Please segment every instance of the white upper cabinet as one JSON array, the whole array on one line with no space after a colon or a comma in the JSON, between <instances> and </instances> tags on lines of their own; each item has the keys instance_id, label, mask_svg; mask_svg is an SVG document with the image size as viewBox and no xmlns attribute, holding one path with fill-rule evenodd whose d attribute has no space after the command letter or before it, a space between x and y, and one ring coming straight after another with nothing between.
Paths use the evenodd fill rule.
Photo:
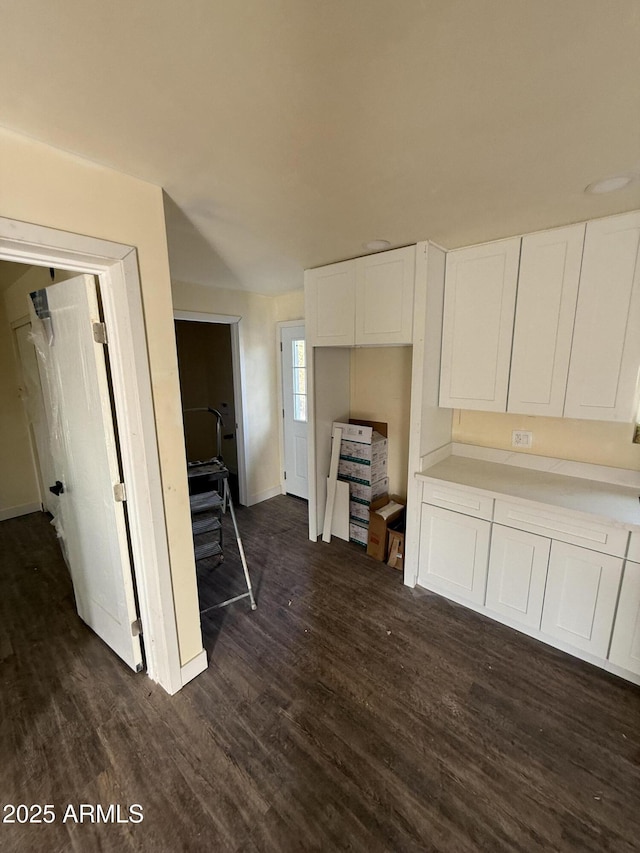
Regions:
<instances>
[{"instance_id":1,"label":"white upper cabinet","mask_svg":"<svg viewBox=\"0 0 640 853\"><path fill-rule=\"evenodd\" d=\"M408 247L363 257L356 260L356 290L355 341L356 345L377 344L410 344L412 339L414 282L415 274L415 246Z\"/></svg>"},{"instance_id":2,"label":"white upper cabinet","mask_svg":"<svg viewBox=\"0 0 640 853\"><path fill-rule=\"evenodd\" d=\"M517 413L561 417L563 412L584 240L585 223L578 225L523 236L519 271L517 301L507 411Z\"/></svg>"},{"instance_id":3,"label":"white upper cabinet","mask_svg":"<svg viewBox=\"0 0 640 853\"><path fill-rule=\"evenodd\" d=\"M347 261L305 271L305 314L307 342L309 346L353 346L355 342L355 309L356 275L355 262Z\"/></svg>"},{"instance_id":4,"label":"white upper cabinet","mask_svg":"<svg viewBox=\"0 0 640 853\"><path fill-rule=\"evenodd\" d=\"M446 261L445 294L440 395L440 406L444 407L505 412L506 408L520 248L520 237L448 252Z\"/></svg>"},{"instance_id":5,"label":"white upper cabinet","mask_svg":"<svg viewBox=\"0 0 640 853\"><path fill-rule=\"evenodd\" d=\"M415 245L305 271L305 301L307 340L310 346L337 346L412 344L414 279L415 275Z\"/></svg>"},{"instance_id":6,"label":"white upper cabinet","mask_svg":"<svg viewBox=\"0 0 640 853\"><path fill-rule=\"evenodd\" d=\"M640 367L640 264L638 260L640 241L640 211L590 222L586 226L585 244L564 413L565 417L632 422L637 411L638 372Z\"/></svg>"}]
</instances>

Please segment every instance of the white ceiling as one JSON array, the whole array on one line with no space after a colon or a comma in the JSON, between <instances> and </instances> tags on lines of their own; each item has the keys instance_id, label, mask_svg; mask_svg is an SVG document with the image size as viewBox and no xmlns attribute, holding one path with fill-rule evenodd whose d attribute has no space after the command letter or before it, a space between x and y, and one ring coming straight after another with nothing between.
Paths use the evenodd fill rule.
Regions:
<instances>
[{"instance_id":1,"label":"white ceiling","mask_svg":"<svg viewBox=\"0 0 640 853\"><path fill-rule=\"evenodd\" d=\"M275 294L302 286L302 269L361 254L363 242L381 237L399 246L429 237L448 248L640 207L640 184L605 197L584 194L584 186L599 178L640 169L640 3L636 0L192 0L182 3L171 0L3 0L0 39L0 124L164 187L172 274L177 279Z\"/></svg>"}]
</instances>

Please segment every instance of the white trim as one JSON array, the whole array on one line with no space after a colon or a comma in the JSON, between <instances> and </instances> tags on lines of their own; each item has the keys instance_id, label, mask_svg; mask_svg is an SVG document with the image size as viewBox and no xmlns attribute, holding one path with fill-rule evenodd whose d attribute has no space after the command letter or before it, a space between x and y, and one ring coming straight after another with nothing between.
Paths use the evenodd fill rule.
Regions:
<instances>
[{"instance_id":1,"label":"white trim","mask_svg":"<svg viewBox=\"0 0 640 853\"><path fill-rule=\"evenodd\" d=\"M42 504L39 502L35 502L26 504L13 506L0 510L0 521L3 521L29 514L36 512L42 512Z\"/></svg>"},{"instance_id":2,"label":"white trim","mask_svg":"<svg viewBox=\"0 0 640 853\"><path fill-rule=\"evenodd\" d=\"M281 494L284 494L279 485L263 491L250 495L247 506L252 506L259 503Z\"/></svg>"},{"instance_id":3,"label":"white trim","mask_svg":"<svg viewBox=\"0 0 640 853\"><path fill-rule=\"evenodd\" d=\"M119 430L123 468L129 498L127 503L133 560L142 622L148 675L170 693L176 693L182 686L180 659L155 423L136 250L131 247L0 217L0 259L33 265L51 267L98 275L110 344L109 349L116 415Z\"/></svg>"},{"instance_id":4,"label":"white trim","mask_svg":"<svg viewBox=\"0 0 640 853\"><path fill-rule=\"evenodd\" d=\"M175 320L222 324L230 326L232 358L232 375L234 391L234 402L236 426L236 445L238 472L239 503L248 506L248 496L246 450L246 436L249 432L245 414L248 409L244 393L244 381L245 373L243 357L241 316L192 311L174 310L173 315Z\"/></svg>"},{"instance_id":5,"label":"white trim","mask_svg":"<svg viewBox=\"0 0 640 853\"><path fill-rule=\"evenodd\" d=\"M186 664L181 667L181 678L183 687L192 680L208 668L208 663L206 650L204 648L200 653Z\"/></svg>"},{"instance_id":6,"label":"white trim","mask_svg":"<svg viewBox=\"0 0 640 853\"><path fill-rule=\"evenodd\" d=\"M230 325L238 322L242 319L241 316L191 311L178 310L174 310L174 319L187 321L226 324Z\"/></svg>"}]
</instances>

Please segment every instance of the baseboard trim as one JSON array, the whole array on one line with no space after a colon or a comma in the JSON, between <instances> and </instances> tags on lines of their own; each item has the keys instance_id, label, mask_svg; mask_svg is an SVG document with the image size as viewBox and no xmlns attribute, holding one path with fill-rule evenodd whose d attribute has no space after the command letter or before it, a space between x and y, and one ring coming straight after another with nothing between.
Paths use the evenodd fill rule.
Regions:
<instances>
[{"instance_id":1,"label":"baseboard trim","mask_svg":"<svg viewBox=\"0 0 640 853\"><path fill-rule=\"evenodd\" d=\"M42 506L40 502L26 504L15 506L4 509L0 509L0 521L8 520L12 518L18 517L36 512L42 512Z\"/></svg>"},{"instance_id":2,"label":"baseboard trim","mask_svg":"<svg viewBox=\"0 0 640 853\"><path fill-rule=\"evenodd\" d=\"M192 680L208 668L208 663L206 650L202 649L200 653L186 664L182 666L180 671L182 684L183 687Z\"/></svg>"},{"instance_id":3,"label":"baseboard trim","mask_svg":"<svg viewBox=\"0 0 640 853\"><path fill-rule=\"evenodd\" d=\"M276 496L282 494L282 490L280 485L272 487L272 488L256 494L250 495L247 506L252 506Z\"/></svg>"}]
</instances>

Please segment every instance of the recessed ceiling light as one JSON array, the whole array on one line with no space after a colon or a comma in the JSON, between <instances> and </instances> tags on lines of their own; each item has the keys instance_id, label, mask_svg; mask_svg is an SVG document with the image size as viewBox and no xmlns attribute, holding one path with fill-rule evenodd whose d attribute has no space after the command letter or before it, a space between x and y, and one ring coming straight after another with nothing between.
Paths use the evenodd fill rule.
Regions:
<instances>
[{"instance_id":1,"label":"recessed ceiling light","mask_svg":"<svg viewBox=\"0 0 640 853\"><path fill-rule=\"evenodd\" d=\"M363 244L363 248L368 251L374 252L378 251L382 251L389 248L391 244L389 241L381 239L376 239Z\"/></svg>"},{"instance_id":2,"label":"recessed ceiling light","mask_svg":"<svg viewBox=\"0 0 640 853\"><path fill-rule=\"evenodd\" d=\"M585 192L596 194L600 194L612 192L626 188L633 182L638 179L638 175L630 174L623 174L596 181L590 184L585 188Z\"/></svg>"}]
</instances>

